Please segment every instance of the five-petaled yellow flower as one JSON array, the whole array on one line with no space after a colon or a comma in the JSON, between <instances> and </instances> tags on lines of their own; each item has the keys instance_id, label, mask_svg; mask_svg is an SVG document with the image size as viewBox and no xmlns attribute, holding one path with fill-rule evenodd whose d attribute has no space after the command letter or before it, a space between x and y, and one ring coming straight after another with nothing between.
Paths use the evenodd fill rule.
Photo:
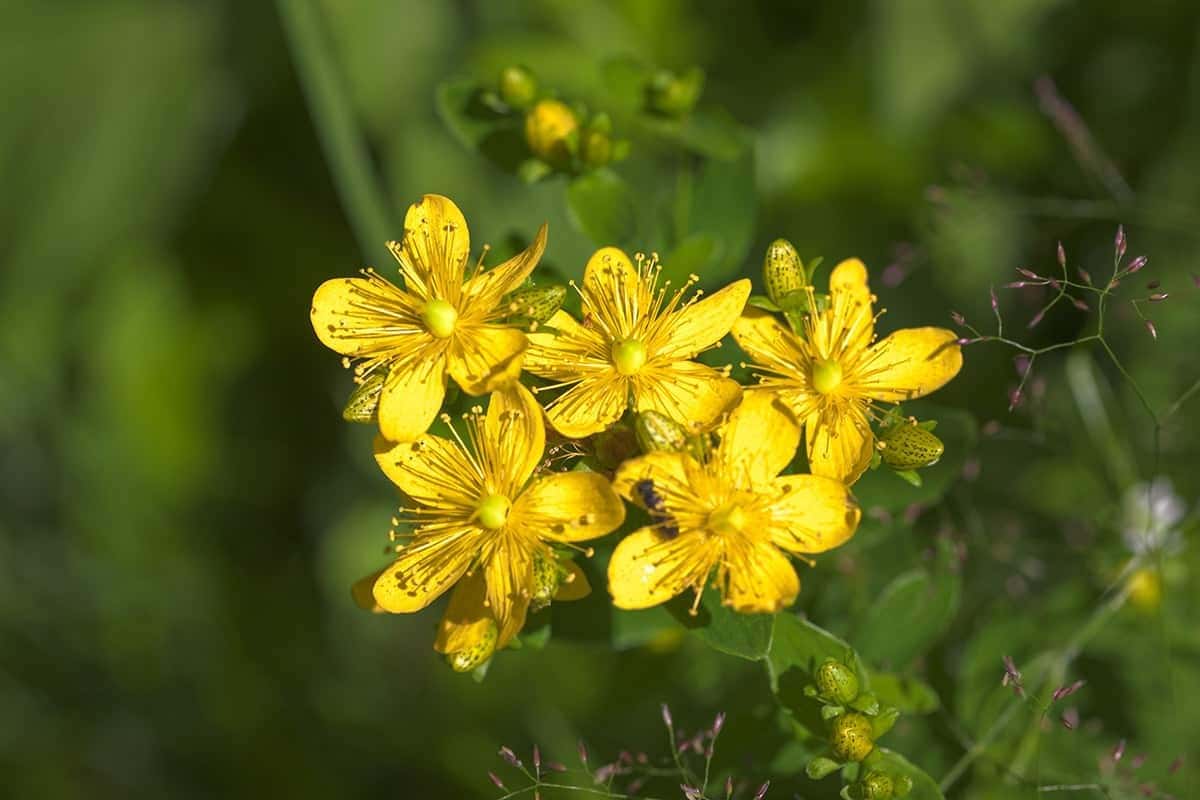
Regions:
<instances>
[{"instance_id":1,"label":"five-petaled yellow flower","mask_svg":"<svg viewBox=\"0 0 1200 800\"><path fill-rule=\"evenodd\" d=\"M830 276L830 303L828 309L805 316L803 336L798 336L770 313L751 308L733 325L733 338L750 355L760 375L762 389L779 397L804 425L810 472L853 484L871 463L874 438L869 425L873 402L899 402L923 396L943 386L957 374L963 361L955 332L932 326L899 330L876 343L872 305L875 299L868 287L866 266L858 259L840 262Z\"/></svg>"},{"instance_id":2,"label":"five-petaled yellow flower","mask_svg":"<svg viewBox=\"0 0 1200 800\"><path fill-rule=\"evenodd\" d=\"M331 279L320 286L313 297L310 321L323 344L349 359L357 359L356 379L360 381L380 369L387 373L377 408L381 434L394 442L411 441L426 431L442 407L447 372L468 394L481 395L501 387L517 378L528 342L522 330L497 323L508 313L500 298L517 288L534 269L545 247L547 226L543 225L530 247L497 267L482 272L482 258L471 277L465 274L470 248L468 227L460 210L450 199L428 194L408 209L403 240L387 245L399 263L404 285L403 290L369 269L362 278Z\"/></svg>"},{"instance_id":3,"label":"five-petaled yellow flower","mask_svg":"<svg viewBox=\"0 0 1200 800\"><path fill-rule=\"evenodd\" d=\"M630 404L637 411L654 410L693 430L709 426L739 401L742 387L719 371L689 359L720 342L744 308L751 283L743 278L702 300L683 300L692 281L673 293L657 283L661 269L656 258L639 258L636 267L624 252L611 246L597 251L588 262L580 291L584 321L582 325L561 310L548 321L546 330L532 333L525 363L526 370L557 382L555 387L570 387L545 409L552 424L563 435L577 439L600 431L619 419Z\"/></svg>"},{"instance_id":4,"label":"five-petaled yellow flower","mask_svg":"<svg viewBox=\"0 0 1200 800\"><path fill-rule=\"evenodd\" d=\"M385 473L416 505L401 510L401 518L413 524L412 534L398 534L407 542L397 548L397 559L374 580L372 594L380 609L394 613L417 612L458 583L435 645L441 652L456 653L484 643L490 648L502 649L523 626L531 602L538 602L546 567L560 564L552 544L567 546L616 530L624 519L624 506L603 475L582 471L535 474L543 457L545 433L541 409L527 389L516 383L492 395L486 415L478 408L467 416L467 437L451 440L427 434L408 444L376 439L376 460ZM572 562L564 561L563 583L570 587L560 600L586 593L586 581Z\"/></svg>"},{"instance_id":5,"label":"five-petaled yellow flower","mask_svg":"<svg viewBox=\"0 0 1200 800\"><path fill-rule=\"evenodd\" d=\"M813 475L776 476L791 462L801 438L798 424L769 394L751 392L717 432L721 440L705 461L699 462L687 453L653 452L626 462L618 471L613 484L622 495L647 507L655 521L621 540L612 557L607 576L616 607L636 610L660 604L689 588L696 592L696 603L712 574L726 604L743 613L773 613L792 604L800 589L798 575L786 554L818 554L840 545L854 534L861 515L856 501L842 482Z\"/></svg>"}]
</instances>

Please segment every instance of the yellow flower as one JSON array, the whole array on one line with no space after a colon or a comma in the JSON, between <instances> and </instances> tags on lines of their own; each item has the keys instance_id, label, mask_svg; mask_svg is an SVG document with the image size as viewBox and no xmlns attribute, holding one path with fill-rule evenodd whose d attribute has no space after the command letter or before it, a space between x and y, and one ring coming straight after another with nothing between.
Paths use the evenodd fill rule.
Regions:
<instances>
[{"instance_id":1,"label":"yellow flower","mask_svg":"<svg viewBox=\"0 0 1200 800\"><path fill-rule=\"evenodd\" d=\"M497 323L508 313L500 298L517 288L537 265L546 244L546 225L542 226L530 248L496 267L482 272L482 259L470 277L464 273L470 250L469 231L461 211L449 198L428 194L407 210L404 241L387 245L399 263L404 283L403 290L368 268L362 278L332 279L319 286L312 301L311 322L320 341L349 360L357 359L356 380L361 382L379 370L386 374L377 412L382 435L393 442L411 441L426 431L442 406L447 372L470 395L486 394L516 379L528 341L520 330Z\"/></svg>"},{"instance_id":2,"label":"yellow flower","mask_svg":"<svg viewBox=\"0 0 1200 800\"><path fill-rule=\"evenodd\" d=\"M841 262L830 276L830 305L826 310L804 316L804 337L798 336L769 313L751 308L733 325L733 338L749 354L760 373L761 388L779 397L803 423L811 472L853 484L871 462L873 443L870 421L873 401L893 403L924 396L943 386L957 374L963 361L955 332L934 326L901 330L875 342L873 304L875 299L868 288L866 267L857 258Z\"/></svg>"},{"instance_id":3,"label":"yellow flower","mask_svg":"<svg viewBox=\"0 0 1200 800\"><path fill-rule=\"evenodd\" d=\"M412 613L424 608L457 583L435 646L441 651L455 654L491 639L491 648L503 648L522 627L530 605L544 605L553 597L569 599L588 589L582 574L570 561L560 561L552 545L569 545L614 531L624 519L624 506L602 474L580 471L534 475L544 456L545 434L541 410L527 389L516 383L492 395L486 415L477 407L467 417L467 437L450 440L427 434L410 443L393 443L377 437L375 458L384 472L416 505L401 510L401 519L414 525L411 534L395 534L406 542L397 547L397 559L372 581L371 596L380 609L393 613Z\"/></svg>"},{"instance_id":4,"label":"yellow flower","mask_svg":"<svg viewBox=\"0 0 1200 800\"><path fill-rule=\"evenodd\" d=\"M840 545L854 534L862 513L846 486L832 479L810 475L777 476L792 461L801 433L793 418L766 393L754 393L748 395L717 432L721 442L703 463L686 453L653 452L626 462L618 471L613 483L619 493L646 507L656 522L622 539L612 556L607 575L616 606L635 610L660 604L691 587L697 602L712 572L725 604L742 613L772 613L791 605L799 591L799 579L787 555L820 553Z\"/></svg>"},{"instance_id":5,"label":"yellow flower","mask_svg":"<svg viewBox=\"0 0 1200 800\"><path fill-rule=\"evenodd\" d=\"M546 323L550 329L532 333L525 363L526 370L558 382L553 388L571 387L547 407L547 414L554 427L565 436L577 438L601 431L620 418L631 402L636 411L654 410L693 430L709 426L741 399L741 386L713 368L688 360L718 343L740 314L750 293L750 282L741 279L703 300L682 300L694 278L673 294L658 285L660 267L656 258L639 258L636 268L624 251L609 246L596 252L589 260L580 291L584 316L583 325L561 310Z\"/></svg>"}]
</instances>

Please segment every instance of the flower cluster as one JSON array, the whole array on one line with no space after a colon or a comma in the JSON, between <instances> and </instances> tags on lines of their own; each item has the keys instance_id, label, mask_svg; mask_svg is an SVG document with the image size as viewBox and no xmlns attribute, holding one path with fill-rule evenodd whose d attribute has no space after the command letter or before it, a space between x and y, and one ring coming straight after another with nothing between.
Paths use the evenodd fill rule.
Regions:
<instances>
[{"instance_id":1,"label":"flower cluster","mask_svg":"<svg viewBox=\"0 0 1200 800\"><path fill-rule=\"evenodd\" d=\"M801 586L790 557L806 558L837 547L852 537L862 516L849 486L890 442L895 451L888 463L919 467L941 454L941 444L883 407L939 388L962 364L953 333L935 328L900 331L876 343L867 272L860 261L845 261L833 271L829 296L815 294L805 269L768 253L768 290L786 288L780 303L747 309L751 282L741 279L707 296L693 289L697 276L672 288L658 259L605 246L591 257L575 290L580 316L563 309L565 287L532 286L529 280L547 244L544 225L526 250L490 269L480 260L469 270L470 239L463 213L446 197L427 195L408 209L402 241L388 245L399 263L400 286L371 269L358 278L328 280L315 291L310 320L319 339L353 365L357 385L344 416L378 424L375 461L405 498L391 530L395 560L353 587L360 606L387 613L413 613L450 593L434 646L460 671L478 668L520 633L529 615L554 602L585 597L591 586L575 558L594 555L587 543L623 527L626 499L649 519L619 541L608 563L608 588L619 609L650 608L690 589L698 600L710 583L737 613L774 613L792 604ZM731 333L754 360L762 382L746 390L722 370L693 360ZM636 430L640 449L611 470L596 456L601 437L621 427ZM791 468L803 438L811 474ZM482 398L451 418L463 395ZM787 326L762 308L782 309ZM871 431L871 418L882 421L878 438ZM462 391L447 393L448 379Z\"/></svg>"}]
</instances>

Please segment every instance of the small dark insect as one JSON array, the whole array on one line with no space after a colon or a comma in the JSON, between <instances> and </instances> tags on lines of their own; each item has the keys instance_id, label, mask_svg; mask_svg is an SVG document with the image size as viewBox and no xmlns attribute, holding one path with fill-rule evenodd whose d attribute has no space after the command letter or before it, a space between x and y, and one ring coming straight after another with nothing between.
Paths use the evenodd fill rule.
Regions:
<instances>
[{"instance_id":1,"label":"small dark insect","mask_svg":"<svg viewBox=\"0 0 1200 800\"><path fill-rule=\"evenodd\" d=\"M634 491L648 510L662 532L672 538L678 535L679 531L672 518L667 512L665 502L661 495L656 490L652 480L644 479L635 483L633 487Z\"/></svg>"}]
</instances>

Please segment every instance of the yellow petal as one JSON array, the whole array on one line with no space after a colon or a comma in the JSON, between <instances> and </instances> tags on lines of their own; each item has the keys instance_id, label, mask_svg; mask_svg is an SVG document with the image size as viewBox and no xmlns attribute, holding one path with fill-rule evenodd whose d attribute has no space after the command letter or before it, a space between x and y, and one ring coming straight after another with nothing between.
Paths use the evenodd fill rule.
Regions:
<instances>
[{"instance_id":1,"label":"yellow petal","mask_svg":"<svg viewBox=\"0 0 1200 800\"><path fill-rule=\"evenodd\" d=\"M873 438L862 403L846 402L835 406L836 410L828 409L809 415L806 420L805 432L810 471L814 474L836 479L848 485L854 483L869 465L872 457Z\"/></svg>"},{"instance_id":2,"label":"yellow petal","mask_svg":"<svg viewBox=\"0 0 1200 800\"><path fill-rule=\"evenodd\" d=\"M683 361L660 367L642 369L634 383L634 407L639 412L650 410L657 411L691 431L702 430L712 425L740 402L742 394L741 386L712 368L702 364Z\"/></svg>"},{"instance_id":3,"label":"yellow petal","mask_svg":"<svg viewBox=\"0 0 1200 800\"><path fill-rule=\"evenodd\" d=\"M554 601L570 601L582 599L591 593L591 586L584 572L573 560L564 560L559 563L568 573L561 581L558 589L554 596Z\"/></svg>"},{"instance_id":4,"label":"yellow petal","mask_svg":"<svg viewBox=\"0 0 1200 800\"><path fill-rule=\"evenodd\" d=\"M794 418L771 393L760 390L745 392L742 403L731 413L727 421L719 428L720 442L715 455L724 464L739 486L746 488L756 488L770 483L793 459L800 441L800 429Z\"/></svg>"},{"instance_id":5,"label":"yellow petal","mask_svg":"<svg viewBox=\"0 0 1200 800\"><path fill-rule=\"evenodd\" d=\"M731 332L736 342L756 363L768 366L781 366L798 364L802 358L802 351L795 335L772 314L764 310L750 307L734 322Z\"/></svg>"},{"instance_id":6,"label":"yellow petal","mask_svg":"<svg viewBox=\"0 0 1200 800\"><path fill-rule=\"evenodd\" d=\"M615 549L608 567L609 589L618 608L633 610L655 606L675 596L690 586L702 584L712 567L712 553L704 538L696 534L681 534L671 538L659 533L654 528L640 528L622 540Z\"/></svg>"},{"instance_id":7,"label":"yellow petal","mask_svg":"<svg viewBox=\"0 0 1200 800\"><path fill-rule=\"evenodd\" d=\"M374 600L373 587L386 568L374 572L354 582L351 588L351 594L355 603L359 608L376 613L381 613L385 610Z\"/></svg>"},{"instance_id":8,"label":"yellow petal","mask_svg":"<svg viewBox=\"0 0 1200 800\"><path fill-rule=\"evenodd\" d=\"M478 553L479 530L464 526L452 531L415 539L401 550L395 562L381 573L373 587L373 595L379 606L390 613L411 613L425 608L453 585L465 572Z\"/></svg>"},{"instance_id":9,"label":"yellow petal","mask_svg":"<svg viewBox=\"0 0 1200 800\"><path fill-rule=\"evenodd\" d=\"M597 472L573 471L564 473L553 473L539 478L518 498L511 513L517 520L517 524L540 538L567 542L582 541L602 536L618 528L624 520L625 508L609 481Z\"/></svg>"},{"instance_id":10,"label":"yellow petal","mask_svg":"<svg viewBox=\"0 0 1200 800\"><path fill-rule=\"evenodd\" d=\"M485 394L515 380L520 374L523 354L528 344L525 334L517 328L497 325L476 325L456 330L452 345L447 355L448 370L460 387L469 394L476 395Z\"/></svg>"},{"instance_id":11,"label":"yellow petal","mask_svg":"<svg viewBox=\"0 0 1200 800\"><path fill-rule=\"evenodd\" d=\"M831 293L845 292L870 302L870 290L868 284L868 270L862 261L856 258L841 261L830 274L829 284Z\"/></svg>"},{"instance_id":12,"label":"yellow petal","mask_svg":"<svg viewBox=\"0 0 1200 800\"><path fill-rule=\"evenodd\" d=\"M545 250L547 235L547 225L543 224L529 247L506 261L468 280L463 288L464 300L464 315L471 315L477 312L484 313L492 309L498 304L502 297L518 288L536 267Z\"/></svg>"},{"instance_id":13,"label":"yellow petal","mask_svg":"<svg viewBox=\"0 0 1200 800\"><path fill-rule=\"evenodd\" d=\"M800 588L799 579L791 562L780 550L770 543L760 543L729 549L723 565L726 569L723 601L737 611L743 613L775 613L791 605L795 600Z\"/></svg>"},{"instance_id":14,"label":"yellow petal","mask_svg":"<svg viewBox=\"0 0 1200 800\"><path fill-rule=\"evenodd\" d=\"M482 492L481 478L473 464L457 443L431 435L423 435L414 442L392 443L378 435L374 441L375 460L386 476L413 500L424 505L439 507L449 505L467 510L466 517L470 516Z\"/></svg>"},{"instance_id":15,"label":"yellow petal","mask_svg":"<svg viewBox=\"0 0 1200 800\"><path fill-rule=\"evenodd\" d=\"M422 435L432 423L440 410L445 393L445 373L444 362L440 357L432 361L401 364L393 367L386 380L381 391L378 412L380 431L385 438L395 442L411 441Z\"/></svg>"},{"instance_id":16,"label":"yellow petal","mask_svg":"<svg viewBox=\"0 0 1200 800\"><path fill-rule=\"evenodd\" d=\"M310 317L314 332L323 344L341 355L355 356L394 351L398 354L410 352L430 338L424 331L411 298L396 287L377 277L371 280L360 278L342 278L327 280L319 286L313 296Z\"/></svg>"},{"instance_id":17,"label":"yellow petal","mask_svg":"<svg viewBox=\"0 0 1200 800\"><path fill-rule=\"evenodd\" d=\"M775 487L780 496L769 509L776 526L772 532L773 542L791 552L809 554L824 552L840 545L853 536L861 518L861 512L855 498L844 484L834 479L813 475L789 475L776 478Z\"/></svg>"},{"instance_id":18,"label":"yellow petal","mask_svg":"<svg viewBox=\"0 0 1200 800\"><path fill-rule=\"evenodd\" d=\"M595 251L586 264L583 281L583 293L598 295L609 295L612 291L610 287L616 286L619 291L625 291L628 297L637 292L641 279L639 272L625 252L616 247L608 246Z\"/></svg>"},{"instance_id":19,"label":"yellow petal","mask_svg":"<svg viewBox=\"0 0 1200 800\"><path fill-rule=\"evenodd\" d=\"M742 313L751 290L751 282L745 278L734 282L710 296L674 313L671 319L664 321L664 330L667 341L652 348L654 356L687 359L717 343L725 336Z\"/></svg>"},{"instance_id":20,"label":"yellow petal","mask_svg":"<svg viewBox=\"0 0 1200 800\"><path fill-rule=\"evenodd\" d=\"M489 474L500 479L502 484L491 489L511 497L523 487L543 458L545 446L545 428L541 408L528 389L518 383L514 383L491 395L485 420L483 440L478 443L481 457Z\"/></svg>"},{"instance_id":21,"label":"yellow petal","mask_svg":"<svg viewBox=\"0 0 1200 800\"><path fill-rule=\"evenodd\" d=\"M643 498L634 491L634 484L644 480L651 480L656 486L684 489L689 485L687 463L691 458L685 454L662 451L656 451L625 461L618 469L613 479L613 488L620 495L639 505L643 505Z\"/></svg>"},{"instance_id":22,"label":"yellow petal","mask_svg":"<svg viewBox=\"0 0 1200 800\"><path fill-rule=\"evenodd\" d=\"M467 574L456 585L451 593L448 605L440 623L434 645L435 650L442 653L452 653L472 648L488 637L494 621L486 605L486 586L482 569L476 569L473 573Z\"/></svg>"},{"instance_id":23,"label":"yellow petal","mask_svg":"<svg viewBox=\"0 0 1200 800\"><path fill-rule=\"evenodd\" d=\"M952 331L935 326L899 330L874 345L869 352L864 377L858 379L858 384L867 396L877 400L899 402L927 395L949 382L961 370L962 358L960 346L952 343L959 337Z\"/></svg>"},{"instance_id":24,"label":"yellow petal","mask_svg":"<svg viewBox=\"0 0 1200 800\"><path fill-rule=\"evenodd\" d=\"M410 206L406 214L404 226L405 234L401 243L388 242L389 248L400 263L407 288L423 298L457 299L470 249L469 231L464 216L457 206L445 196L428 194Z\"/></svg>"},{"instance_id":25,"label":"yellow petal","mask_svg":"<svg viewBox=\"0 0 1200 800\"><path fill-rule=\"evenodd\" d=\"M546 409L546 414L553 427L561 434L569 438L581 438L603 430L620 418L626 409L628 393L627 380L616 375L615 371L611 371L611 375L585 379L573 386L552 402Z\"/></svg>"},{"instance_id":26,"label":"yellow petal","mask_svg":"<svg viewBox=\"0 0 1200 800\"><path fill-rule=\"evenodd\" d=\"M486 561L485 572L488 602L499 629L497 649L503 648L523 627L528 609L531 588L533 584L533 570L532 554L525 544L508 533L502 533L499 540L495 542Z\"/></svg>"}]
</instances>

